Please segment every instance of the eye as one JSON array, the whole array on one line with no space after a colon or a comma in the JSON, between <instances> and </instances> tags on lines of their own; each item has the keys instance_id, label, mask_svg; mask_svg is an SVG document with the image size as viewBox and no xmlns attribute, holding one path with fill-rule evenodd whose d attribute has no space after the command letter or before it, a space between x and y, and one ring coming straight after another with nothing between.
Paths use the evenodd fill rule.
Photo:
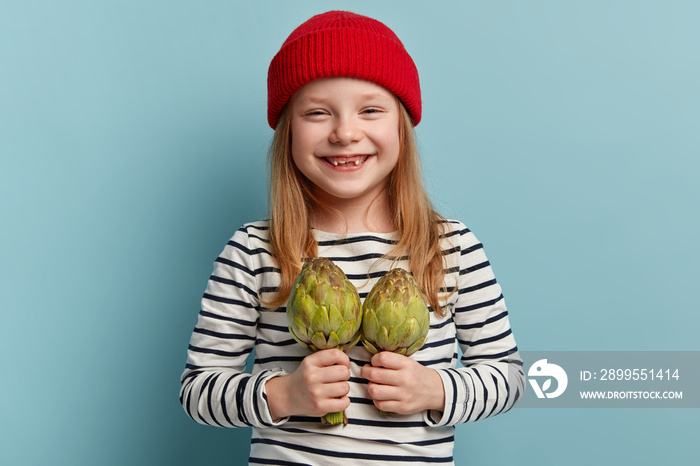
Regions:
<instances>
[{"instance_id":1,"label":"eye","mask_svg":"<svg viewBox=\"0 0 700 466\"><path fill-rule=\"evenodd\" d=\"M363 115L364 114L371 115L375 115L381 113L383 113L383 109L378 107L368 107L362 110Z\"/></svg>"}]
</instances>

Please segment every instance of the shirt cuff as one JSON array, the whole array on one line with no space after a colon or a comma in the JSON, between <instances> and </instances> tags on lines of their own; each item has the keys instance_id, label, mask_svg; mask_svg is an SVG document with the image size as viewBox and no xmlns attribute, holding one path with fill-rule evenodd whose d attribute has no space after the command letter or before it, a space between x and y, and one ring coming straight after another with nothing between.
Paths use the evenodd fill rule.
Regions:
<instances>
[{"instance_id":1,"label":"shirt cuff","mask_svg":"<svg viewBox=\"0 0 700 466\"><path fill-rule=\"evenodd\" d=\"M469 390L462 376L453 369L436 369L442 380L445 396L445 404L442 412L435 410L428 410L423 413L424 420L428 426L435 427L439 427L453 425L460 423L466 414L466 408L469 395Z\"/></svg>"},{"instance_id":2,"label":"shirt cuff","mask_svg":"<svg viewBox=\"0 0 700 466\"><path fill-rule=\"evenodd\" d=\"M272 378L289 374L281 369L275 369L277 370L265 371L259 375L262 377L260 379L261 389L257 391L257 403L260 408L260 427L274 427L282 425L288 421L289 417L274 420L271 415L265 387L266 387L266 382Z\"/></svg>"}]
</instances>

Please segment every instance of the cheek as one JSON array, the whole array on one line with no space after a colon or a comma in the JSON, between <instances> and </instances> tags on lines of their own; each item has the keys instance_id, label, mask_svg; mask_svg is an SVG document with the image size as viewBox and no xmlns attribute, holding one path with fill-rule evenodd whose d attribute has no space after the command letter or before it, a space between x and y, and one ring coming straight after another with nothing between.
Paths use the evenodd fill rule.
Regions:
<instances>
[{"instance_id":1,"label":"cheek","mask_svg":"<svg viewBox=\"0 0 700 466\"><path fill-rule=\"evenodd\" d=\"M291 156L292 163L300 172L306 176L308 176L308 167L309 165L307 161L309 159L300 156L301 152L297 150L295 150L294 145L292 145Z\"/></svg>"},{"instance_id":2,"label":"cheek","mask_svg":"<svg viewBox=\"0 0 700 466\"><path fill-rule=\"evenodd\" d=\"M296 128L293 126L290 133L291 141L291 148L293 156L297 157L306 156L313 153L315 148L318 144L317 139L319 138L313 132L305 128Z\"/></svg>"},{"instance_id":3,"label":"cheek","mask_svg":"<svg viewBox=\"0 0 700 466\"><path fill-rule=\"evenodd\" d=\"M293 130L290 134L291 138L291 142L290 146L292 159L295 164L298 167L303 160L303 156L308 150L304 143L305 141L304 137L296 132L296 134Z\"/></svg>"},{"instance_id":4,"label":"cheek","mask_svg":"<svg viewBox=\"0 0 700 466\"><path fill-rule=\"evenodd\" d=\"M400 136L398 126L399 124L398 117L386 122L383 134L384 134L383 141L384 147L387 152L393 154L395 158L395 161L398 161L399 156L401 147Z\"/></svg>"},{"instance_id":5,"label":"cheek","mask_svg":"<svg viewBox=\"0 0 700 466\"><path fill-rule=\"evenodd\" d=\"M291 156L292 162L303 175L307 177L311 176L317 168L315 164L314 147L303 135L297 133L292 135L290 147L291 151Z\"/></svg>"},{"instance_id":6,"label":"cheek","mask_svg":"<svg viewBox=\"0 0 700 466\"><path fill-rule=\"evenodd\" d=\"M400 156L401 148L401 144L398 136L394 139L386 141L387 152L392 154L392 165L396 165Z\"/></svg>"},{"instance_id":7,"label":"cheek","mask_svg":"<svg viewBox=\"0 0 700 466\"><path fill-rule=\"evenodd\" d=\"M298 166L298 158L299 160L298 154L300 153L300 149L297 146L294 139L292 139L291 144L291 157L294 164Z\"/></svg>"}]
</instances>

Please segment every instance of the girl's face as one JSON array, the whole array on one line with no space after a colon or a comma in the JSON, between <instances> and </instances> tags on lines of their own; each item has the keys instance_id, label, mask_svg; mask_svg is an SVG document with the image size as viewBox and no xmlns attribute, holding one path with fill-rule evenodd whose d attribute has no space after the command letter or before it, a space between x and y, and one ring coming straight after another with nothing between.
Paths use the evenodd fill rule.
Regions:
<instances>
[{"instance_id":1,"label":"girl's face","mask_svg":"<svg viewBox=\"0 0 700 466\"><path fill-rule=\"evenodd\" d=\"M398 161L400 149L399 136L399 112L398 101L392 93L379 85L365 80L343 77L315 79L297 91L293 97L291 120L292 157L297 167L314 184L314 194L324 201L336 204L341 200L372 201L387 185L389 175Z\"/></svg>"}]
</instances>

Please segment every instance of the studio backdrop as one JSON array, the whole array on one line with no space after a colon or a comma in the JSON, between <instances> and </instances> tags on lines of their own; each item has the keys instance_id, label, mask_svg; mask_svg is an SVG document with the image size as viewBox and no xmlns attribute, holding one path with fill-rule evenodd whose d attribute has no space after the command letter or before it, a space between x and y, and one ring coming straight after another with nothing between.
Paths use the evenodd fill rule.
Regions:
<instances>
[{"instance_id":1,"label":"studio backdrop","mask_svg":"<svg viewBox=\"0 0 700 466\"><path fill-rule=\"evenodd\" d=\"M564 370L570 394L586 387L619 393L616 400L598 405L523 405L502 416L456 427L455 464L587 465L594 464L698 464L697 429L699 420L698 353L699 204L700 104L700 3L691 0L497 1L142 1L0 1L0 346L3 363L0 403L0 463L6 465L153 465L246 464L251 430L204 427L187 418L178 399L188 343L214 259L240 224L267 216L267 152L272 134L266 120L266 75L269 62L294 27L315 14L331 9L347 9L382 20L400 36L420 71L424 113L417 131L426 185L437 208L445 216L462 220L482 240L507 301L512 328L528 369L540 367L550 379L528 378L527 396L553 394ZM682 404L625 403L623 392L663 391L682 391ZM638 386L633 369L663 371L664 385ZM630 385L600 387L603 368L609 374Z\"/></svg>"}]
</instances>

